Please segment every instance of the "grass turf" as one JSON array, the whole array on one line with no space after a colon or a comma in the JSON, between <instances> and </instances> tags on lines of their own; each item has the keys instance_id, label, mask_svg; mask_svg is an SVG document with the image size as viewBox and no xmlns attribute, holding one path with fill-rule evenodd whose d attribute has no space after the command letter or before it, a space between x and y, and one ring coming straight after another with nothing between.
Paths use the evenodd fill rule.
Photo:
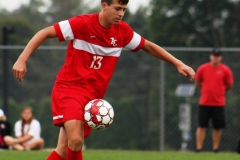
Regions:
<instances>
[{"instance_id":1,"label":"grass turf","mask_svg":"<svg viewBox=\"0 0 240 160\"><path fill-rule=\"evenodd\" d=\"M229 153L221 152L217 153L205 152L198 153L192 152L168 152L146 151L132 151L112 150L87 150L83 151L84 160L224 160L229 159L234 160L238 160L240 159L240 155L235 153ZM49 151L0 151L0 160L45 160L46 158L50 153Z\"/></svg>"}]
</instances>

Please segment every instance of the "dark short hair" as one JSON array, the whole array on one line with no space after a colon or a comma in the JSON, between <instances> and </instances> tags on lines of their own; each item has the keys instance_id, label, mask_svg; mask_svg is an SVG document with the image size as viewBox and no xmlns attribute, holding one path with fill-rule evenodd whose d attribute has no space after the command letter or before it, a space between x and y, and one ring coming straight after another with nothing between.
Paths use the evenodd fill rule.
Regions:
<instances>
[{"instance_id":1,"label":"dark short hair","mask_svg":"<svg viewBox=\"0 0 240 160\"><path fill-rule=\"evenodd\" d=\"M112 4L114 0L101 0L101 3L105 2L109 5L111 5ZM128 4L129 0L118 0L119 4Z\"/></svg>"}]
</instances>

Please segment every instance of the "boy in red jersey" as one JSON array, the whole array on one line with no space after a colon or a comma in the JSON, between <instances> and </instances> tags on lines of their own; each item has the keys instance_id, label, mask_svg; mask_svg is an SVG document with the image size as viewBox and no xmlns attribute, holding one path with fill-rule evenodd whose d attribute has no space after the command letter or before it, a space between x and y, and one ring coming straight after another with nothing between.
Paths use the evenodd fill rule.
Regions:
<instances>
[{"instance_id":1,"label":"boy in red jersey","mask_svg":"<svg viewBox=\"0 0 240 160\"><path fill-rule=\"evenodd\" d=\"M225 112L224 108L225 104L225 93L232 88L233 84L233 77L230 68L225 65L221 63L222 57L221 53L218 49L214 49L210 55L210 63L206 63L202 65L197 69L196 76L196 86L201 89L201 95L199 105L199 125L196 132L196 151L198 152L202 150L206 127L208 127L208 123L210 119L212 119L213 127L213 151L218 153L219 148L222 130L226 126L225 121Z\"/></svg>"},{"instance_id":2,"label":"boy in red jersey","mask_svg":"<svg viewBox=\"0 0 240 160\"><path fill-rule=\"evenodd\" d=\"M101 0L101 6L102 8L99 14L91 14L76 16L53 25L40 31L31 39L13 67L14 76L21 81L22 81L26 72L26 63L31 54L47 39L56 37L61 41L69 40L70 41L68 46L66 60L57 77L52 92L52 112L54 124L61 127L57 147L49 156L46 160L76 160L74 159L82 160L82 153L81 149L85 139L90 134L91 130L83 121L84 106L92 99L103 98L117 61L123 48L126 48L135 51L142 49L148 53L175 66L180 74L185 76L189 76L192 81L195 76L194 70L177 59L160 47L153 43L146 40L138 34L133 31L128 24L122 21L129 0Z\"/></svg>"}]
</instances>

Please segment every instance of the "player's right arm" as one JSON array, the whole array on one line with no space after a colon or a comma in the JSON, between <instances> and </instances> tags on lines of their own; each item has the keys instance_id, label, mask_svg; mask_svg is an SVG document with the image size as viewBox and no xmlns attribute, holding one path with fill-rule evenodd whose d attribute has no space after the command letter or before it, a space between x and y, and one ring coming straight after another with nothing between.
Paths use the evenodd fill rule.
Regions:
<instances>
[{"instance_id":1,"label":"player's right arm","mask_svg":"<svg viewBox=\"0 0 240 160\"><path fill-rule=\"evenodd\" d=\"M178 69L179 73L185 76L189 76L191 81L195 79L195 71L190 67L186 65L182 62L173 56L165 50L159 46L147 40L146 40L142 48L144 51L162 60L174 65Z\"/></svg>"},{"instance_id":2,"label":"player's right arm","mask_svg":"<svg viewBox=\"0 0 240 160\"><path fill-rule=\"evenodd\" d=\"M14 76L21 82L22 82L25 75L27 71L26 64L27 61L31 54L46 40L50 38L58 37L57 36L55 30L53 26L51 26L41 30L35 34L31 40L30 40L25 48L15 63L12 69Z\"/></svg>"}]
</instances>

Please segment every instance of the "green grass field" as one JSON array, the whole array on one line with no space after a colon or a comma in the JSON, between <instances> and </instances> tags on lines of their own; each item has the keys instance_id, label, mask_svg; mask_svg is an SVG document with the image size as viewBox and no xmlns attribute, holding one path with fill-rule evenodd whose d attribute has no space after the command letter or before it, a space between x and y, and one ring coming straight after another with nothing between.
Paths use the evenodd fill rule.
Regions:
<instances>
[{"instance_id":1,"label":"green grass field","mask_svg":"<svg viewBox=\"0 0 240 160\"><path fill-rule=\"evenodd\" d=\"M203 152L199 153L189 152L164 152L148 151L150 152L144 151L132 151L112 150L85 150L87 151L83 151L84 156L84 160L238 160L240 159L240 155L235 153L226 153L222 152L218 153ZM47 156L48 156L50 152L44 151L0 151L0 160L45 160Z\"/></svg>"}]
</instances>

